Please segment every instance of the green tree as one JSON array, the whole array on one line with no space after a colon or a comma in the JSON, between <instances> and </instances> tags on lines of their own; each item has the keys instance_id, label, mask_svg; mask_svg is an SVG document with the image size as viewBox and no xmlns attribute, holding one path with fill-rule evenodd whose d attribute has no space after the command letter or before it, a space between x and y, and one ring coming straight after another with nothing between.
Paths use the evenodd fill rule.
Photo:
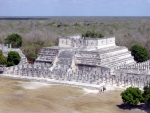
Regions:
<instances>
[{"instance_id":1,"label":"green tree","mask_svg":"<svg viewBox=\"0 0 150 113\"><path fill-rule=\"evenodd\" d=\"M104 37L101 33L97 33L93 31L92 32L90 31L85 32L87 33L82 34L82 37L86 37L95 38L103 38Z\"/></svg>"},{"instance_id":2,"label":"green tree","mask_svg":"<svg viewBox=\"0 0 150 113\"><path fill-rule=\"evenodd\" d=\"M123 102L130 105L130 110L131 108L132 105L137 105L140 101L141 103L142 98L143 99L142 95L142 91L138 88L128 87L130 88L128 88L124 91L121 93L121 95Z\"/></svg>"},{"instance_id":3,"label":"green tree","mask_svg":"<svg viewBox=\"0 0 150 113\"><path fill-rule=\"evenodd\" d=\"M131 53L133 57L134 55L134 60L136 60L138 62L142 62L148 60L148 51L144 48L143 47L138 45L133 45L135 46L132 46L130 50L131 50Z\"/></svg>"},{"instance_id":4,"label":"green tree","mask_svg":"<svg viewBox=\"0 0 150 113\"><path fill-rule=\"evenodd\" d=\"M18 65L21 59L21 58L18 52L14 51L10 51L8 54L7 61L7 66L11 66Z\"/></svg>"},{"instance_id":5,"label":"green tree","mask_svg":"<svg viewBox=\"0 0 150 113\"><path fill-rule=\"evenodd\" d=\"M5 40L5 44L12 44L13 49L14 48L17 48L22 46L22 37L19 35L14 33L12 34L7 36L7 38Z\"/></svg>"},{"instance_id":6,"label":"green tree","mask_svg":"<svg viewBox=\"0 0 150 113\"><path fill-rule=\"evenodd\" d=\"M0 52L0 65L6 65L7 63L7 59L3 54L1 49Z\"/></svg>"},{"instance_id":7,"label":"green tree","mask_svg":"<svg viewBox=\"0 0 150 113\"><path fill-rule=\"evenodd\" d=\"M143 94L143 98L144 102L149 103L150 103L150 83L143 88L144 90L142 96Z\"/></svg>"},{"instance_id":8,"label":"green tree","mask_svg":"<svg viewBox=\"0 0 150 113\"><path fill-rule=\"evenodd\" d=\"M101 34L100 33L98 37L101 38L103 38L105 36Z\"/></svg>"}]
</instances>

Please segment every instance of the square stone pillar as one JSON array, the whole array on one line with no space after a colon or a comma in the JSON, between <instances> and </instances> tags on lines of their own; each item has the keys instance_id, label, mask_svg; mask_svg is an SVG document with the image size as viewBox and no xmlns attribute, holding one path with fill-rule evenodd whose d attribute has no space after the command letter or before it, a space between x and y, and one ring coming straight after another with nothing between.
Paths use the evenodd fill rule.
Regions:
<instances>
[{"instance_id":1,"label":"square stone pillar","mask_svg":"<svg viewBox=\"0 0 150 113\"><path fill-rule=\"evenodd\" d=\"M124 87L126 87L126 77L124 75Z\"/></svg>"},{"instance_id":2,"label":"square stone pillar","mask_svg":"<svg viewBox=\"0 0 150 113\"><path fill-rule=\"evenodd\" d=\"M113 86L114 79L112 76L112 84Z\"/></svg>"}]
</instances>

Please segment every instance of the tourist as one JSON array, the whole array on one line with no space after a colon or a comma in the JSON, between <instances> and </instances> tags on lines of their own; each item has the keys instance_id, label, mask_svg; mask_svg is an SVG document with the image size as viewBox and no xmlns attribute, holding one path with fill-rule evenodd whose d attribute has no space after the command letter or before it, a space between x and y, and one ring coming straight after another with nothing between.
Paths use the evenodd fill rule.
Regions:
<instances>
[{"instance_id":1,"label":"tourist","mask_svg":"<svg viewBox=\"0 0 150 113\"><path fill-rule=\"evenodd\" d=\"M105 88L107 87L103 86L103 92L107 89Z\"/></svg>"},{"instance_id":2,"label":"tourist","mask_svg":"<svg viewBox=\"0 0 150 113\"><path fill-rule=\"evenodd\" d=\"M103 92L102 91L102 86L99 90L99 93Z\"/></svg>"}]
</instances>

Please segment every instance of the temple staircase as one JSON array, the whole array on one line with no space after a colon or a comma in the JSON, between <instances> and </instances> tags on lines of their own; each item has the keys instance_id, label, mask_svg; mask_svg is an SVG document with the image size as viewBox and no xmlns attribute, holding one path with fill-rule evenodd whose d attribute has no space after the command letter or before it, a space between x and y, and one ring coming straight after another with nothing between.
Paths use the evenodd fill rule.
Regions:
<instances>
[{"instance_id":1,"label":"temple staircase","mask_svg":"<svg viewBox=\"0 0 150 113\"><path fill-rule=\"evenodd\" d=\"M55 63L55 67L54 65L52 72L53 70L54 74L58 76L62 74L63 73L58 73L61 72L62 72L62 69L65 75L69 70L71 70L73 68L72 65L75 54L75 53L76 52L71 49L64 49L66 50L63 49L61 50L60 50L56 59L57 59Z\"/></svg>"}]
</instances>

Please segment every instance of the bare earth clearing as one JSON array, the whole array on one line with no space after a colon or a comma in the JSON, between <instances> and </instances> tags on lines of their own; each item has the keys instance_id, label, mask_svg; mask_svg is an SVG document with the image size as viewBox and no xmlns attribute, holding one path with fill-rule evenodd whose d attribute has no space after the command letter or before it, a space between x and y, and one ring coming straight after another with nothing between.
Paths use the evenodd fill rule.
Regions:
<instances>
[{"instance_id":1,"label":"bare earth clearing","mask_svg":"<svg viewBox=\"0 0 150 113\"><path fill-rule=\"evenodd\" d=\"M142 113L146 112L139 109L134 109L130 110L126 109L121 109L117 106L120 106L122 102L120 95L121 91L117 90L113 91L107 91L103 93L99 94L98 95L98 91L92 91L85 89L75 87L58 85L50 85L41 83L37 83L25 81L10 79L4 78L0 78L0 108L0 113ZM147 112L148 113L150 109L148 109Z\"/></svg>"}]
</instances>

